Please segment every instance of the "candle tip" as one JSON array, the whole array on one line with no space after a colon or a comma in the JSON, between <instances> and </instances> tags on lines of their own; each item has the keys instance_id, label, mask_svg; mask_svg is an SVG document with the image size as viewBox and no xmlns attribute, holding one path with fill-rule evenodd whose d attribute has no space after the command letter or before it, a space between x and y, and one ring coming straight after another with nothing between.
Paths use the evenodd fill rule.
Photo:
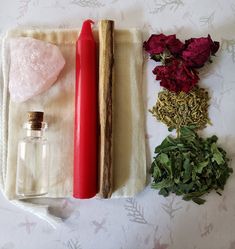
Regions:
<instances>
[{"instance_id":1,"label":"candle tip","mask_svg":"<svg viewBox=\"0 0 235 249\"><path fill-rule=\"evenodd\" d=\"M88 37L92 36L92 32L91 25L95 23L91 20L89 18L87 21L86 19L83 23L81 31L80 36L90 36Z\"/></svg>"},{"instance_id":2,"label":"candle tip","mask_svg":"<svg viewBox=\"0 0 235 249\"><path fill-rule=\"evenodd\" d=\"M95 22L93 20L89 19L88 19L83 22L89 22L90 24L94 24Z\"/></svg>"}]
</instances>

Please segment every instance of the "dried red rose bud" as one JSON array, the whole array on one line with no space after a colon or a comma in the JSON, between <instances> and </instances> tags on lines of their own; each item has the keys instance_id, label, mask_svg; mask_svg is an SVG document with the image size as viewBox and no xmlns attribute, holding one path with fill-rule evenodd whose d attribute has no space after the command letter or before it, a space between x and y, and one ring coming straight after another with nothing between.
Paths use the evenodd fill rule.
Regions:
<instances>
[{"instance_id":1,"label":"dried red rose bud","mask_svg":"<svg viewBox=\"0 0 235 249\"><path fill-rule=\"evenodd\" d=\"M160 85L169 90L169 91L178 92L182 91L187 93L188 92L194 87L199 80L199 78L196 71L189 68L183 61L176 59L174 59L171 64L164 66L156 66L154 70L153 69L153 73L157 75L155 80L160 80Z\"/></svg>"},{"instance_id":2,"label":"dried red rose bud","mask_svg":"<svg viewBox=\"0 0 235 249\"><path fill-rule=\"evenodd\" d=\"M169 51L174 55L176 56L180 54L184 48L185 45L178 39L177 40L176 35L169 35L166 42L166 46Z\"/></svg>"},{"instance_id":3,"label":"dried red rose bud","mask_svg":"<svg viewBox=\"0 0 235 249\"><path fill-rule=\"evenodd\" d=\"M203 66L210 58L211 55L215 55L219 48L219 42L215 41L212 41L212 40L209 34L208 37L195 38L191 38L191 39L185 41L186 48L182 53L182 57L186 64L190 67L195 68L199 68Z\"/></svg>"},{"instance_id":4,"label":"dried red rose bud","mask_svg":"<svg viewBox=\"0 0 235 249\"><path fill-rule=\"evenodd\" d=\"M147 42L146 40L143 45L143 46L146 52L147 51L150 55L154 55L163 53L166 49L170 51L172 55L176 56L179 55L184 48L184 44L178 39L177 40L176 35L171 35L167 36L163 34L157 34L159 35L154 34L150 36L150 37Z\"/></svg>"},{"instance_id":5,"label":"dried red rose bud","mask_svg":"<svg viewBox=\"0 0 235 249\"><path fill-rule=\"evenodd\" d=\"M143 46L146 52L147 52L151 55L158 54L162 53L165 49L165 40L166 36L163 34L157 35L153 34L153 36L152 34L148 40L144 42Z\"/></svg>"}]
</instances>

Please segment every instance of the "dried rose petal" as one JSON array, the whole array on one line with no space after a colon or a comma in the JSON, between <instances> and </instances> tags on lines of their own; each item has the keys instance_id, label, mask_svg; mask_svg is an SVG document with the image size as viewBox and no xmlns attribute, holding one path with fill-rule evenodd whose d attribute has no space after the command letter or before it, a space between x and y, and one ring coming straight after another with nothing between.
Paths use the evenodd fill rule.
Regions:
<instances>
[{"instance_id":1,"label":"dried rose petal","mask_svg":"<svg viewBox=\"0 0 235 249\"><path fill-rule=\"evenodd\" d=\"M164 66L156 66L154 70L153 69L153 73L157 75L156 79L160 81L160 85L171 91L175 92L179 92L181 91L185 92L189 92L195 85L199 80L199 78L196 71L189 68L187 66L184 62L180 60L174 59L171 64Z\"/></svg>"},{"instance_id":2,"label":"dried rose petal","mask_svg":"<svg viewBox=\"0 0 235 249\"><path fill-rule=\"evenodd\" d=\"M199 68L203 66L210 58L210 56L215 54L218 51L219 47L219 42L213 42L209 34L208 37L194 38L185 41L186 48L182 53L182 57L186 64L190 67L195 68Z\"/></svg>"}]
</instances>

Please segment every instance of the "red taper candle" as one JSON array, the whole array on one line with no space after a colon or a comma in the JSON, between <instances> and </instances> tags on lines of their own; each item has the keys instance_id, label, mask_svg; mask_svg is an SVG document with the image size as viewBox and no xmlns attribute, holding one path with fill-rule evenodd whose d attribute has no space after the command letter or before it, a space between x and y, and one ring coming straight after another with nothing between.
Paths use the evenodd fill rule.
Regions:
<instances>
[{"instance_id":1,"label":"red taper candle","mask_svg":"<svg viewBox=\"0 0 235 249\"><path fill-rule=\"evenodd\" d=\"M83 24L79 37L76 43L76 76L75 99L75 109L74 144L74 168L73 197L83 199L90 198L96 195L97 191L97 124L97 109L98 111L97 100L98 96L97 91L98 88L96 80L97 80L96 73L96 45L91 28L92 20L86 20Z\"/></svg>"}]
</instances>

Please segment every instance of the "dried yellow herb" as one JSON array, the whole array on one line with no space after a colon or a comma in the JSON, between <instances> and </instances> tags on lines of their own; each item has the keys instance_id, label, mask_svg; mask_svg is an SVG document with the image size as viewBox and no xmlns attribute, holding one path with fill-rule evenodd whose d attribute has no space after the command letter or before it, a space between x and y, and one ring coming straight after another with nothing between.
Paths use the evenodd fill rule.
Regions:
<instances>
[{"instance_id":1,"label":"dried yellow herb","mask_svg":"<svg viewBox=\"0 0 235 249\"><path fill-rule=\"evenodd\" d=\"M172 92L165 89L158 94L158 98L156 104L150 111L156 119L166 124L170 128L177 129L177 131L180 127L185 126L194 125L196 129L201 129L205 128L207 124L211 124L208 114L209 101L209 97L208 92L204 89L197 86L188 93L183 92L177 93Z\"/></svg>"}]
</instances>

